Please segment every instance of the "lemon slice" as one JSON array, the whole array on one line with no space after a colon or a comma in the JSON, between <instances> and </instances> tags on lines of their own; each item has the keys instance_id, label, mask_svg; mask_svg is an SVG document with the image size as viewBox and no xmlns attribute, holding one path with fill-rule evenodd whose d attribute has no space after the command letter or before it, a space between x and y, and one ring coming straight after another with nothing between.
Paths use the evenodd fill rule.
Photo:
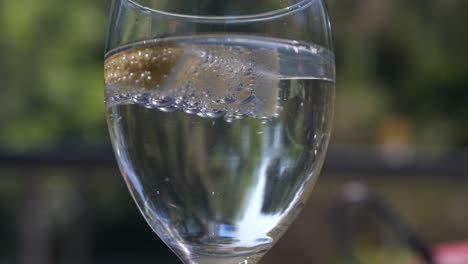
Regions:
<instances>
[{"instance_id":1,"label":"lemon slice","mask_svg":"<svg viewBox=\"0 0 468 264\"><path fill-rule=\"evenodd\" d=\"M164 77L173 69L183 52L184 51L175 45L164 43L151 47L139 47L130 49L117 53L105 60L104 72L105 82L106 85L122 84L142 88L146 88L159 87L164 81Z\"/></svg>"},{"instance_id":2,"label":"lemon slice","mask_svg":"<svg viewBox=\"0 0 468 264\"><path fill-rule=\"evenodd\" d=\"M128 49L113 55L105 61L105 85L125 85L130 87L148 89L155 92L159 97L183 98L184 103L202 108L206 111L223 111L230 116L236 114L260 117L272 117L276 114L279 79L279 59L276 49L256 48L218 44L180 44L161 43L148 46Z\"/></svg>"}]
</instances>

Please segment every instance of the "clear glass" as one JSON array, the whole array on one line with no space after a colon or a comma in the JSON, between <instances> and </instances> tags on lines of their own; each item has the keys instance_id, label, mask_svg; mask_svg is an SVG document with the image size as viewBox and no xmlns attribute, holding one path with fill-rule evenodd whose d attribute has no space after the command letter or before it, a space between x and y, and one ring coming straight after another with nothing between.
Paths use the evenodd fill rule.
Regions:
<instances>
[{"instance_id":1,"label":"clear glass","mask_svg":"<svg viewBox=\"0 0 468 264\"><path fill-rule=\"evenodd\" d=\"M108 124L113 146L123 177L139 209L151 227L184 263L256 264L284 233L300 211L313 188L323 163L331 128L335 87L335 67L330 25L325 5L321 0L290 1L286 0L253 1L249 0L194 0L113 0L106 47L105 72L105 98Z\"/></svg>"}]
</instances>

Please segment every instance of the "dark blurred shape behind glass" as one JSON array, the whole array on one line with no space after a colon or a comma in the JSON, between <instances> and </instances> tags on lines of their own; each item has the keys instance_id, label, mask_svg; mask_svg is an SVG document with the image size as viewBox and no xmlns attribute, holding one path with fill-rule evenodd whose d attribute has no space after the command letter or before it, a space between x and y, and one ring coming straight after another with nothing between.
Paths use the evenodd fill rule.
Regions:
<instances>
[{"instance_id":1,"label":"dark blurred shape behind glass","mask_svg":"<svg viewBox=\"0 0 468 264\"><path fill-rule=\"evenodd\" d=\"M334 29L338 76L335 121L330 154L321 179L304 212L285 237L265 259L265 263L341 263L336 247L328 230L327 216L333 199L344 182L358 180L371 186L385 197L400 215L431 243L468 239L468 208L468 179L463 166L468 160L468 121L468 28L465 24L468 2L464 0L366 0L346 1L328 0ZM16 0L0 2L0 76L2 92L0 99L0 263L149 263L177 263L142 219L132 203L113 161L104 120L103 87L103 49L110 1L78 0L63 1L55 0Z\"/></svg>"}]
</instances>

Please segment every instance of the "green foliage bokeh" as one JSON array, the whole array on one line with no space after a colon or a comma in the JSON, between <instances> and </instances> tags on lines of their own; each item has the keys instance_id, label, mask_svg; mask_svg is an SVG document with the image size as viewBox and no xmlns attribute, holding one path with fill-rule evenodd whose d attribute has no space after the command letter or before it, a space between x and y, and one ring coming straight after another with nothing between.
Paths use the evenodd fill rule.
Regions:
<instances>
[{"instance_id":1,"label":"green foliage bokeh","mask_svg":"<svg viewBox=\"0 0 468 264\"><path fill-rule=\"evenodd\" d=\"M103 47L107 19L105 10L109 6L96 1L87 0L81 1L66 1L50 0L38 1L19 0L15 1L5 1L1 3L0 46L3 58L0 64L0 78L3 82L0 109L0 141L4 146L17 150L37 148L50 148L70 141L95 143L103 139L107 133L104 128L103 83Z\"/></svg>"}]
</instances>

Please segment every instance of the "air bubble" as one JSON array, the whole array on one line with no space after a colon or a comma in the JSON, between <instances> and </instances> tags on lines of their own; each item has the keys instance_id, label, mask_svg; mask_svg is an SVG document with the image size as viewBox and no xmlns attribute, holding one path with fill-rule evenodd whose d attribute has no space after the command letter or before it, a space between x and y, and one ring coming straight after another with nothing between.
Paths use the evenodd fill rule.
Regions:
<instances>
[{"instance_id":1,"label":"air bubble","mask_svg":"<svg viewBox=\"0 0 468 264\"><path fill-rule=\"evenodd\" d=\"M227 111L226 110L222 110L214 109L214 110L207 112L206 113L207 117L213 118L217 118L221 117L225 115Z\"/></svg>"},{"instance_id":2,"label":"air bubble","mask_svg":"<svg viewBox=\"0 0 468 264\"><path fill-rule=\"evenodd\" d=\"M121 100L122 99L129 99L130 98L130 94L128 93L123 93L119 96Z\"/></svg>"},{"instance_id":3,"label":"air bubble","mask_svg":"<svg viewBox=\"0 0 468 264\"><path fill-rule=\"evenodd\" d=\"M235 102L236 100L236 98L234 97L227 97L221 100L221 102L225 104L230 104Z\"/></svg>"},{"instance_id":4,"label":"air bubble","mask_svg":"<svg viewBox=\"0 0 468 264\"><path fill-rule=\"evenodd\" d=\"M233 114L228 114L224 116L224 120L229 123L234 123L232 122L236 121L235 115Z\"/></svg>"},{"instance_id":5,"label":"air bubble","mask_svg":"<svg viewBox=\"0 0 468 264\"><path fill-rule=\"evenodd\" d=\"M150 96L146 93L142 93L144 94L136 94L132 96L132 98L133 102L138 103L139 103L143 104L148 102L148 97Z\"/></svg>"},{"instance_id":6,"label":"air bubble","mask_svg":"<svg viewBox=\"0 0 468 264\"><path fill-rule=\"evenodd\" d=\"M152 104L148 102L146 103L144 103L143 106L148 109L153 109L158 108Z\"/></svg>"},{"instance_id":7,"label":"air bubble","mask_svg":"<svg viewBox=\"0 0 468 264\"><path fill-rule=\"evenodd\" d=\"M196 107L188 106L189 107L185 107L183 110L185 113L190 114L197 114L201 111Z\"/></svg>"},{"instance_id":8,"label":"air bubble","mask_svg":"<svg viewBox=\"0 0 468 264\"><path fill-rule=\"evenodd\" d=\"M184 97L180 97L176 99L174 103L174 107L181 109L185 108L186 106L185 100L186 101Z\"/></svg>"},{"instance_id":9,"label":"air bubble","mask_svg":"<svg viewBox=\"0 0 468 264\"><path fill-rule=\"evenodd\" d=\"M253 68L249 67L244 74L246 76L252 75L253 73Z\"/></svg>"},{"instance_id":10,"label":"air bubble","mask_svg":"<svg viewBox=\"0 0 468 264\"><path fill-rule=\"evenodd\" d=\"M169 105L171 106L161 107L156 108L161 111L166 113L170 113L174 112L178 110L178 108L177 108L173 105Z\"/></svg>"},{"instance_id":11,"label":"air bubble","mask_svg":"<svg viewBox=\"0 0 468 264\"><path fill-rule=\"evenodd\" d=\"M247 118L248 116L247 114L243 113L235 113L234 116L237 120L241 120Z\"/></svg>"},{"instance_id":12,"label":"air bubble","mask_svg":"<svg viewBox=\"0 0 468 264\"><path fill-rule=\"evenodd\" d=\"M211 95L211 91L208 89L204 90L203 89L202 94L206 97L210 97Z\"/></svg>"},{"instance_id":13,"label":"air bubble","mask_svg":"<svg viewBox=\"0 0 468 264\"><path fill-rule=\"evenodd\" d=\"M107 103L108 102L114 102L116 99L112 96L106 96L104 101Z\"/></svg>"},{"instance_id":14,"label":"air bubble","mask_svg":"<svg viewBox=\"0 0 468 264\"><path fill-rule=\"evenodd\" d=\"M166 97L167 98L155 98L151 99L151 104L157 107L166 107L172 104L173 104L174 100Z\"/></svg>"},{"instance_id":15,"label":"air bubble","mask_svg":"<svg viewBox=\"0 0 468 264\"><path fill-rule=\"evenodd\" d=\"M261 119L261 123L265 125L271 122L273 120L271 118L267 117L262 117Z\"/></svg>"}]
</instances>

